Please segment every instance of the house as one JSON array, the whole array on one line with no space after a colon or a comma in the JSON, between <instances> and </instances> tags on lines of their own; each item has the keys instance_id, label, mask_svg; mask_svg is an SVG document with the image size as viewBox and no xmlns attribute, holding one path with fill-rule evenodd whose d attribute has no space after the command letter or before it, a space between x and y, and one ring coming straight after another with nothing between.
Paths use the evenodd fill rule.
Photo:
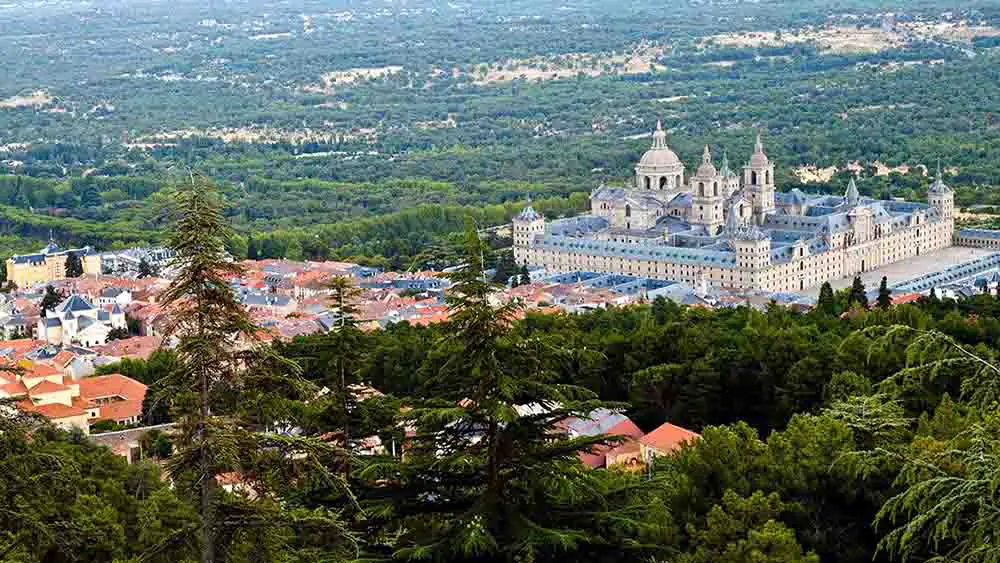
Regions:
<instances>
[{"instance_id":1,"label":"house","mask_svg":"<svg viewBox=\"0 0 1000 563\"><path fill-rule=\"evenodd\" d=\"M117 305L123 309L133 301L132 291L127 288L115 287L106 287L100 290L97 299L99 307L105 307Z\"/></svg>"},{"instance_id":2,"label":"house","mask_svg":"<svg viewBox=\"0 0 1000 563\"><path fill-rule=\"evenodd\" d=\"M78 428L88 435L90 425L101 421L110 420L120 424L133 424L141 419L143 401L147 388L144 384L120 374L114 374L74 380L50 365L22 360L18 365L20 372L0 372L0 398L17 400L16 407L23 412L42 414L57 426L66 429Z\"/></svg>"},{"instance_id":3,"label":"house","mask_svg":"<svg viewBox=\"0 0 1000 563\"><path fill-rule=\"evenodd\" d=\"M700 438L699 434L669 423L665 423L639 439L640 448L642 459L645 463L651 463L654 457L670 455L680 449L683 444L690 444Z\"/></svg>"},{"instance_id":4,"label":"house","mask_svg":"<svg viewBox=\"0 0 1000 563\"><path fill-rule=\"evenodd\" d=\"M51 344L66 344L75 343L85 346L92 346L106 343L109 332L113 329L128 329L124 311L116 304L109 311L97 308L83 296L74 293L53 309L46 311L45 317L39 319L37 329L39 338Z\"/></svg>"},{"instance_id":5,"label":"house","mask_svg":"<svg viewBox=\"0 0 1000 563\"><path fill-rule=\"evenodd\" d=\"M625 439L620 443L594 447L593 452L582 452L578 454L582 463L592 468L602 468L617 465L641 467L642 463L639 446L636 442L643 434L640 428L625 415L605 408L594 410L588 418L571 418L560 424L569 437L621 436Z\"/></svg>"},{"instance_id":6,"label":"house","mask_svg":"<svg viewBox=\"0 0 1000 563\"><path fill-rule=\"evenodd\" d=\"M94 351L100 355L117 358L126 358L147 360L160 346L163 340L158 336L134 336L129 338L114 340L102 345L94 346Z\"/></svg>"}]
</instances>

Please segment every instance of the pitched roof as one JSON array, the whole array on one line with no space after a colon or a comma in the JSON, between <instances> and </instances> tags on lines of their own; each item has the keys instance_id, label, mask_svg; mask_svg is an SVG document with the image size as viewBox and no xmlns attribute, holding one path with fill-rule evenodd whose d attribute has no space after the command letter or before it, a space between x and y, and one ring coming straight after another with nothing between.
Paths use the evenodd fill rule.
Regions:
<instances>
[{"instance_id":1,"label":"pitched roof","mask_svg":"<svg viewBox=\"0 0 1000 563\"><path fill-rule=\"evenodd\" d=\"M58 419L76 416L85 415L86 411L82 408L77 406L69 406L57 403L38 405L33 404L30 400L22 400L17 403L17 407L24 412L36 412L50 419Z\"/></svg>"},{"instance_id":2,"label":"pitched roof","mask_svg":"<svg viewBox=\"0 0 1000 563\"><path fill-rule=\"evenodd\" d=\"M665 423L661 426L639 439L640 443L647 446L664 453L675 451L685 442L690 443L701 437L699 434L669 423Z\"/></svg>"},{"instance_id":3,"label":"pitched roof","mask_svg":"<svg viewBox=\"0 0 1000 563\"><path fill-rule=\"evenodd\" d=\"M47 380L43 380L29 389L29 395L34 396L65 391L70 389L68 386Z\"/></svg>"},{"instance_id":4,"label":"pitched roof","mask_svg":"<svg viewBox=\"0 0 1000 563\"><path fill-rule=\"evenodd\" d=\"M0 390L8 396L12 397L13 396L24 395L28 393L28 389L23 382L17 382L0 385Z\"/></svg>"},{"instance_id":5,"label":"pitched roof","mask_svg":"<svg viewBox=\"0 0 1000 563\"><path fill-rule=\"evenodd\" d=\"M76 311L86 311L94 309L93 305L83 297L77 294L73 294L57 306L56 312L61 313Z\"/></svg>"},{"instance_id":6,"label":"pitched roof","mask_svg":"<svg viewBox=\"0 0 1000 563\"><path fill-rule=\"evenodd\" d=\"M109 375L88 377L79 379L80 397L87 401L107 397L120 397L127 400L143 400L148 386L121 374L111 374Z\"/></svg>"}]
</instances>

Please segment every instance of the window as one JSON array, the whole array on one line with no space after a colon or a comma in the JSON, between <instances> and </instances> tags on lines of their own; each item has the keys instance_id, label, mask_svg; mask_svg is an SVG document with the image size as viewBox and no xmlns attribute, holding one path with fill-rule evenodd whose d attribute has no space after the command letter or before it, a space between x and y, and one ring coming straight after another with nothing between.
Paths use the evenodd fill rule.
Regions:
<instances>
[{"instance_id":1,"label":"window","mask_svg":"<svg viewBox=\"0 0 1000 563\"><path fill-rule=\"evenodd\" d=\"M665 177L660 177L659 180L659 187L661 190L665 188L667 183L667 178Z\"/></svg>"},{"instance_id":2,"label":"window","mask_svg":"<svg viewBox=\"0 0 1000 563\"><path fill-rule=\"evenodd\" d=\"M751 185L757 185L758 176L756 171L751 171Z\"/></svg>"},{"instance_id":3,"label":"window","mask_svg":"<svg viewBox=\"0 0 1000 563\"><path fill-rule=\"evenodd\" d=\"M644 178L644 183L645 189L649 190L651 187L651 180L648 176Z\"/></svg>"}]
</instances>

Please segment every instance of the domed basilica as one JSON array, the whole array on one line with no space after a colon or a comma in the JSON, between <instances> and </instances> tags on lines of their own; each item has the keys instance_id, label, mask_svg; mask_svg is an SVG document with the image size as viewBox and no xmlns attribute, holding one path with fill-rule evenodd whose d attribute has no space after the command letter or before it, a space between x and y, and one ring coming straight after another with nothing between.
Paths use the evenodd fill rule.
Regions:
<instances>
[{"instance_id":1,"label":"domed basilica","mask_svg":"<svg viewBox=\"0 0 1000 563\"><path fill-rule=\"evenodd\" d=\"M658 121L651 146L635 167L635 179L626 186L600 186L592 192L590 214L548 222L529 206L514 219L514 253L518 263L542 267L553 273L580 271L627 274L732 289L795 291L951 245L953 226L953 194L939 176L928 190L928 204L862 198L853 179L844 196L808 195L798 189L784 194L775 187L774 163L767 157L760 135L740 174L731 169L725 153L717 169L707 144L695 173L688 178L684 163L668 145L665 132Z\"/></svg>"}]
</instances>

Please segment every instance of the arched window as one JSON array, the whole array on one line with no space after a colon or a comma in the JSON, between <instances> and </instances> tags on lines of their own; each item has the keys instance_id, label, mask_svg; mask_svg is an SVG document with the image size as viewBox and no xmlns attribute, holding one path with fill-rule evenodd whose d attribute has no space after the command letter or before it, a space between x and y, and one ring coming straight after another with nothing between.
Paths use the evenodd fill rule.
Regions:
<instances>
[{"instance_id":1,"label":"arched window","mask_svg":"<svg viewBox=\"0 0 1000 563\"><path fill-rule=\"evenodd\" d=\"M751 171L751 185L757 185L757 179L758 179L756 171Z\"/></svg>"},{"instance_id":2,"label":"arched window","mask_svg":"<svg viewBox=\"0 0 1000 563\"><path fill-rule=\"evenodd\" d=\"M705 190L704 183L699 181L698 185L698 189L699 193L701 196L705 196Z\"/></svg>"},{"instance_id":3,"label":"arched window","mask_svg":"<svg viewBox=\"0 0 1000 563\"><path fill-rule=\"evenodd\" d=\"M718 196L719 194L719 188L717 180L716 182L713 182L713 196Z\"/></svg>"},{"instance_id":4,"label":"arched window","mask_svg":"<svg viewBox=\"0 0 1000 563\"><path fill-rule=\"evenodd\" d=\"M665 188L667 183L667 178L662 176L659 179L659 187L661 190Z\"/></svg>"},{"instance_id":5,"label":"arched window","mask_svg":"<svg viewBox=\"0 0 1000 563\"><path fill-rule=\"evenodd\" d=\"M631 209L630 205L626 205L625 212L625 216L627 217L631 217Z\"/></svg>"},{"instance_id":6,"label":"arched window","mask_svg":"<svg viewBox=\"0 0 1000 563\"><path fill-rule=\"evenodd\" d=\"M742 218L744 217L744 206L741 204L739 208L739 217Z\"/></svg>"},{"instance_id":7,"label":"arched window","mask_svg":"<svg viewBox=\"0 0 1000 563\"><path fill-rule=\"evenodd\" d=\"M770 173L769 171L765 171L765 184L769 185L770 183Z\"/></svg>"},{"instance_id":8,"label":"arched window","mask_svg":"<svg viewBox=\"0 0 1000 563\"><path fill-rule=\"evenodd\" d=\"M651 180L648 176L644 178L645 189L650 189L651 185Z\"/></svg>"},{"instance_id":9,"label":"arched window","mask_svg":"<svg viewBox=\"0 0 1000 563\"><path fill-rule=\"evenodd\" d=\"M675 180L674 187L679 189L682 185L682 178L680 174L676 175Z\"/></svg>"}]
</instances>

